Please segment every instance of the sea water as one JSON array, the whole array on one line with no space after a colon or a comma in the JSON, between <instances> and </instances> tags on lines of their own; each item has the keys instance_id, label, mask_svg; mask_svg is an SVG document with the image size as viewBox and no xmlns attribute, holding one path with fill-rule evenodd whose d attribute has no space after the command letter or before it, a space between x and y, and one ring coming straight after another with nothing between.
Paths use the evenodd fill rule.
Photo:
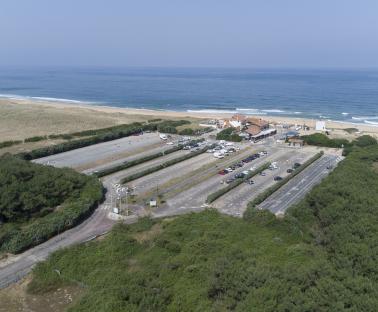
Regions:
<instances>
[{"instance_id":1,"label":"sea water","mask_svg":"<svg viewBox=\"0 0 378 312\"><path fill-rule=\"evenodd\" d=\"M204 68L95 68L83 67L61 68L57 67L21 68L0 67L0 97L15 98L23 98L74 103L82 103L123 107L195 112L240 113L258 115L291 116L361 123L378 126L378 70L350 70L240 69Z\"/></svg>"}]
</instances>

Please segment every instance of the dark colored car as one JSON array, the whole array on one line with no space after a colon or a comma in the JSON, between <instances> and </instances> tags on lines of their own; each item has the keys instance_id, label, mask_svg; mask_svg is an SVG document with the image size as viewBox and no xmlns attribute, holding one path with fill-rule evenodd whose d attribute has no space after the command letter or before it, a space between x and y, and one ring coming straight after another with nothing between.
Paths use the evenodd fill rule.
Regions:
<instances>
[{"instance_id":1,"label":"dark colored car","mask_svg":"<svg viewBox=\"0 0 378 312\"><path fill-rule=\"evenodd\" d=\"M235 175L235 178L243 178L245 176L244 173L239 173Z\"/></svg>"},{"instance_id":2,"label":"dark colored car","mask_svg":"<svg viewBox=\"0 0 378 312\"><path fill-rule=\"evenodd\" d=\"M288 170L287 168L287 173L291 173L295 170L289 168Z\"/></svg>"},{"instance_id":3,"label":"dark colored car","mask_svg":"<svg viewBox=\"0 0 378 312\"><path fill-rule=\"evenodd\" d=\"M275 176L274 179L274 181L281 181L283 178L279 176Z\"/></svg>"},{"instance_id":4,"label":"dark colored car","mask_svg":"<svg viewBox=\"0 0 378 312\"><path fill-rule=\"evenodd\" d=\"M293 167L295 169L299 168L301 165L300 163L295 163Z\"/></svg>"},{"instance_id":5,"label":"dark colored car","mask_svg":"<svg viewBox=\"0 0 378 312\"><path fill-rule=\"evenodd\" d=\"M234 180L235 179L229 178L231 179L227 179L226 182L228 184L232 183Z\"/></svg>"}]
</instances>

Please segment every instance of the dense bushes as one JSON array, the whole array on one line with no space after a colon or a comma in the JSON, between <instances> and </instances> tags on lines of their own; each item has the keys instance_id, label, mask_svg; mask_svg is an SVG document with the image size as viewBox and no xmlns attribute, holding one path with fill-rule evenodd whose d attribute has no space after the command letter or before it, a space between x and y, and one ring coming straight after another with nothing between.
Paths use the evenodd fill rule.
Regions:
<instances>
[{"instance_id":1,"label":"dense bushes","mask_svg":"<svg viewBox=\"0 0 378 312\"><path fill-rule=\"evenodd\" d=\"M190 121L184 120L167 120L161 122L157 125L157 129L158 131L163 133L174 134L178 133L178 132L176 128L183 125L190 124Z\"/></svg>"},{"instance_id":2,"label":"dense bushes","mask_svg":"<svg viewBox=\"0 0 378 312\"><path fill-rule=\"evenodd\" d=\"M48 261L37 265L29 289L36 294L62 287L75 281L87 287L83 298L71 307L72 311L203 311L294 311L378 311L378 272L377 268L378 212L378 173L374 171L378 161L378 146L356 149L298 205L290 210L284 219L277 219L267 211L251 211L251 219L247 221L222 215L213 210L182 216L167 220L144 220L133 225L118 225L104 240L70 248L53 254Z\"/></svg>"},{"instance_id":3,"label":"dense bushes","mask_svg":"<svg viewBox=\"0 0 378 312\"><path fill-rule=\"evenodd\" d=\"M240 142L242 141L242 137L240 137L236 132L235 133L236 129L232 127L229 127L219 132L216 137L217 140L222 140L236 142Z\"/></svg>"},{"instance_id":4,"label":"dense bushes","mask_svg":"<svg viewBox=\"0 0 378 312\"><path fill-rule=\"evenodd\" d=\"M331 139L323 134L317 133L312 135L302 136L302 138L306 144L318 146L335 148L339 148L343 147L343 155L345 156L347 155L356 148L366 147L372 145L377 145L377 140L371 136L365 135L359 137L351 142L345 139Z\"/></svg>"},{"instance_id":5,"label":"dense bushes","mask_svg":"<svg viewBox=\"0 0 378 312\"><path fill-rule=\"evenodd\" d=\"M102 198L103 192L101 183L95 178L82 175L70 169L60 169L34 164L9 155L6 155L0 158L0 220L5 226L0 227L0 251L16 253L43 242L56 234L74 226L87 216Z\"/></svg>"},{"instance_id":6,"label":"dense bushes","mask_svg":"<svg viewBox=\"0 0 378 312\"><path fill-rule=\"evenodd\" d=\"M201 135L205 133L213 131L214 129L210 127L206 127L204 128L193 129L191 128L186 128L178 132L178 134L182 135L195 136Z\"/></svg>"},{"instance_id":7,"label":"dense bushes","mask_svg":"<svg viewBox=\"0 0 378 312\"><path fill-rule=\"evenodd\" d=\"M266 163L255 170L251 172L242 178L238 178L225 187L209 195L206 200L206 203L210 204L220 197L227 193L241 184L246 181L250 179L261 172L265 170L269 167L270 163Z\"/></svg>"},{"instance_id":8,"label":"dense bushes","mask_svg":"<svg viewBox=\"0 0 378 312\"><path fill-rule=\"evenodd\" d=\"M167 161L163 163L153 167L148 168L137 173L128 176L121 180L121 183L124 184L137 179L144 176L160 170L178 163L196 156L205 152L209 148L207 147L206 147L198 151L192 152L191 152L187 154Z\"/></svg>"},{"instance_id":9,"label":"dense bushes","mask_svg":"<svg viewBox=\"0 0 378 312\"><path fill-rule=\"evenodd\" d=\"M357 139L353 141L353 144L359 147L366 147L371 145L375 145L377 144L377 140L371 136L367 135L364 135L357 138Z\"/></svg>"},{"instance_id":10,"label":"dense bushes","mask_svg":"<svg viewBox=\"0 0 378 312\"><path fill-rule=\"evenodd\" d=\"M331 139L327 136L324 134L318 133L314 133L316 134L306 135L301 137L304 141L306 144L311 145L334 148L339 148L347 146L350 144L348 140L344 139Z\"/></svg>"}]
</instances>

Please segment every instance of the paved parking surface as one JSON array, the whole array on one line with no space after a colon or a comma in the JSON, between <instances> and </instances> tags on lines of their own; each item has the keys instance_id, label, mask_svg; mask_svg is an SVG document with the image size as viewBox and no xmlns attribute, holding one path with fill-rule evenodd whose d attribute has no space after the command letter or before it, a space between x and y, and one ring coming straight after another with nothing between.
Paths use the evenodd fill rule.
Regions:
<instances>
[{"instance_id":1,"label":"paved parking surface","mask_svg":"<svg viewBox=\"0 0 378 312\"><path fill-rule=\"evenodd\" d=\"M166 145L160 139L158 133L146 133L139 136L131 136L120 139L93 145L58 154L49 156L34 160L35 163L52 165L56 167L67 167L76 168L87 164L106 159L113 160L117 159L117 154L127 153L131 153L134 151L140 151L141 148L148 148Z\"/></svg>"},{"instance_id":2,"label":"paved parking surface","mask_svg":"<svg viewBox=\"0 0 378 312\"><path fill-rule=\"evenodd\" d=\"M276 161L277 163L278 169L272 170L265 170L266 176L258 175L251 179L256 183L251 185L244 183L218 199L210 205L216 208L223 213L237 216L241 216L246 209L249 202L255 198L259 194L275 183L274 178L275 176L279 176L283 178L288 175L287 169L292 168L293 164L297 162L299 163L303 163L314 155L310 153L299 152L295 150L282 149L270 156L269 161Z\"/></svg>"},{"instance_id":3,"label":"paved parking surface","mask_svg":"<svg viewBox=\"0 0 378 312\"><path fill-rule=\"evenodd\" d=\"M317 184L332 171L326 168L331 165L333 169L342 158L334 155L325 155L319 159L299 174L292 179L259 205L259 208L263 209L267 209L276 214L283 214L288 208L297 203Z\"/></svg>"}]
</instances>

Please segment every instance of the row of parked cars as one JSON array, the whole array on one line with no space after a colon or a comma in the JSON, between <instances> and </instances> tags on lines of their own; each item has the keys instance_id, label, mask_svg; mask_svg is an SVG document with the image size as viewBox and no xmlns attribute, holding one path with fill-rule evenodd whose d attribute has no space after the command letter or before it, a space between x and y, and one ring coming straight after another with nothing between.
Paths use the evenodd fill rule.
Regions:
<instances>
[{"instance_id":1,"label":"row of parked cars","mask_svg":"<svg viewBox=\"0 0 378 312\"><path fill-rule=\"evenodd\" d=\"M239 168L243 167L245 164L250 162L260 157L267 155L267 154L268 153L265 151L251 155L237 163L236 163L229 167L219 171L218 173L221 175L225 175L234 171ZM232 182L236 179L243 178L249 174L249 173L257 168L253 167L249 169L236 174L232 177L224 181L221 181L221 183L226 183L228 184ZM246 180L245 182L249 184L254 184L253 180Z\"/></svg>"}]
</instances>

